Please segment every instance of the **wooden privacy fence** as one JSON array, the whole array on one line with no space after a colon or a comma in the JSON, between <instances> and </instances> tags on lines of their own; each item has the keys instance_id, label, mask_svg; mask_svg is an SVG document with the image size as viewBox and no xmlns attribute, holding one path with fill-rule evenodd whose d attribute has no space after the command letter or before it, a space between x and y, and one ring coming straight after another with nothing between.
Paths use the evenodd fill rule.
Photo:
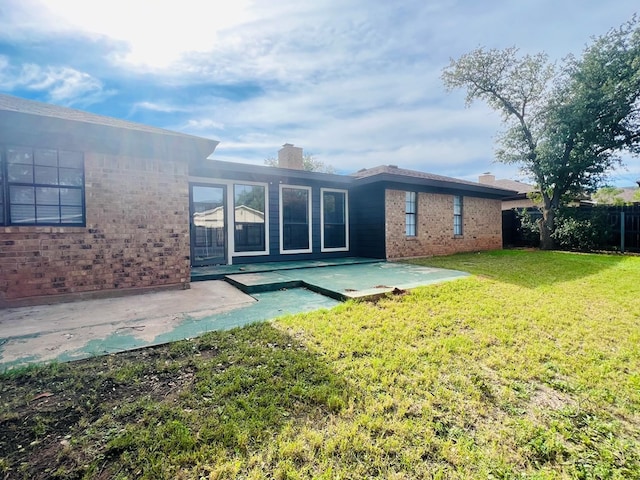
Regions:
<instances>
[{"instance_id":1,"label":"wooden privacy fence","mask_svg":"<svg viewBox=\"0 0 640 480\"><path fill-rule=\"evenodd\" d=\"M622 252L627 251L640 252L640 205L616 207L608 207L608 216L609 224L612 228L613 242L613 246L619 248Z\"/></svg>"},{"instance_id":2,"label":"wooden privacy fence","mask_svg":"<svg viewBox=\"0 0 640 480\"><path fill-rule=\"evenodd\" d=\"M606 245L602 245L602 248L624 252L640 252L640 204L631 206L584 206L576 207L579 218L587 218L596 215L606 214L607 222L610 231L609 239ZM502 211L502 218L503 246L510 247L537 246L537 239L523 232L518 213L515 209ZM535 208L526 209L533 220L541 218L541 212Z\"/></svg>"}]
</instances>

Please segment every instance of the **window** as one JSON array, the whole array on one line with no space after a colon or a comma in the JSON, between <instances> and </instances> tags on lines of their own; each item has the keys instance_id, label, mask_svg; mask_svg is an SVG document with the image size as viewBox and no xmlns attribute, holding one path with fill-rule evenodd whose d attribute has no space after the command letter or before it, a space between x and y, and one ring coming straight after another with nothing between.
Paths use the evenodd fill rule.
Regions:
<instances>
[{"instance_id":1,"label":"window","mask_svg":"<svg viewBox=\"0 0 640 480\"><path fill-rule=\"evenodd\" d=\"M321 228L321 251L347 251L349 247L348 236L348 200L347 191L343 190L321 189L321 215L322 219Z\"/></svg>"},{"instance_id":2,"label":"window","mask_svg":"<svg viewBox=\"0 0 640 480\"><path fill-rule=\"evenodd\" d=\"M406 236L416 236L416 200L417 194L414 192L406 192L405 199L405 230Z\"/></svg>"},{"instance_id":3,"label":"window","mask_svg":"<svg viewBox=\"0 0 640 480\"><path fill-rule=\"evenodd\" d=\"M4 151L4 161L0 167L0 223L8 225L66 225L81 226L85 224L84 196L84 160L83 153L52 149L9 146Z\"/></svg>"},{"instance_id":4,"label":"window","mask_svg":"<svg viewBox=\"0 0 640 480\"><path fill-rule=\"evenodd\" d=\"M280 185L280 253L303 253L312 251L311 242L311 187L299 187Z\"/></svg>"},{"instance_id":5,"label":"window","mask_svg":"<svg viewBox=\"0 0 640 480\"><path fill-rule=\"evenodd\" d=\"M463 196L454 196L454 236L463 236Z\"/></svg>"},{"instance_id":6,"label":"window","mask_svg":"<svg viewBox=\"0 0 640 480\"><path fill-rule=\"evenodd\" d=\"M265 210L266 187L262 185L252 185L236 184L234 187L234 236L235 252L259 252L264 253L266 249Z\"/></svg>"}]
</instances>

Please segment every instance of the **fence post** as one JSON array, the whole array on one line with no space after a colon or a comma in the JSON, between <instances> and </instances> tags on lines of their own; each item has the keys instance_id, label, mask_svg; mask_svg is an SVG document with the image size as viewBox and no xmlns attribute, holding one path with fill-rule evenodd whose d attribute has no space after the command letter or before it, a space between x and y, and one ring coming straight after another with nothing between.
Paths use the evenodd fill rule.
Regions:
<instances>
[{"instance_id":1,"label":"fence post","mask_svg":"<svg viewBox=\"0 0 640 480\"><path fill-rule=\"evenodd\" d=\"M621 253L625 253L625 212L622 210L620 213L620 218L621 244Z\"/></svg>"}]
</instances>

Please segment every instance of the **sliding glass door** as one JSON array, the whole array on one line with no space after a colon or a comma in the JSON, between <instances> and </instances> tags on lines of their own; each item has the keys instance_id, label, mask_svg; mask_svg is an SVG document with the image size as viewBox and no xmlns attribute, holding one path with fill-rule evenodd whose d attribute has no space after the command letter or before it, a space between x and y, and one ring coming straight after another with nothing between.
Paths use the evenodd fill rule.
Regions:
<instances>
[{"instance_id":1,"label":"sliding glass door","mask_svg":"<svg viewBox=\"0 0 640 480\"><path fill-rule=\"evenodd\" d=\"M221 264L226 264L226 233L227 229L226 210L226 186L214 186L190 185L191 240L191 257L193 266L199 266Z\"/></svg>"}]
</instances>

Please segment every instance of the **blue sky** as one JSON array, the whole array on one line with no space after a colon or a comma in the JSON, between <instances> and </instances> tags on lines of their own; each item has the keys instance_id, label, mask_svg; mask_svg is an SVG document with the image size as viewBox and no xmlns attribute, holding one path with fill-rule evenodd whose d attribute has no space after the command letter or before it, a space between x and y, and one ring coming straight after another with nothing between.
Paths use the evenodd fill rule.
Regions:
<instances>
[{"instance_id":1,"label":"blue sky","mask_svg":"<svg viewBox=\"0 0 640 480\"><path fill-rule=\"evenodd\" d=\"M501 128L500 117L480 102L465 109L463 91L447 93L439 76L449 61L479 46L492 48L519 47L523 53L545 52L556 61L570 53L579 54L591 38L623 23L639 10L637 0L484 0L400 0L396 2L369 0L232 0L182 0L178 2L146 0L3 0L0 6L0 91L6 93L219 140L214 159L261 164L285 143L293 143L344 174L386 163L475 181L482 172L493 172L497 177L524 180L516 167L493 163L494 139ZM625 166L612 174L612 184L629 187L640 177L640 159L627 157Z\"/></svg>"}]
</instances>

